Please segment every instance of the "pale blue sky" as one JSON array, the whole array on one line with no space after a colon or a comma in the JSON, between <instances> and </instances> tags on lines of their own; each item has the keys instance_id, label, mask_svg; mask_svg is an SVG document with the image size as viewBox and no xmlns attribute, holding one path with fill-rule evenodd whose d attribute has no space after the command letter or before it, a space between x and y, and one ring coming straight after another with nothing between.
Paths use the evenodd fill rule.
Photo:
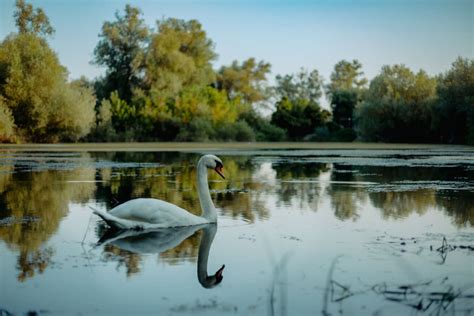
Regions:
<instances>
[{"instance_id":1,"label":"pale blue sky","mask_svg":"<svg viewBox=\"0 0 474 316\"><path fill-rule=\"evenodd\" d=\"M142 9L147 25L154 26L154 20L164 17L173 17L199 20L213 41L219 57L214 66L229 64L233 59L242 60L252 57L270 62L272 66L272 75L297 72L300 67L319 70L327 81L335 63L342 59L359 59L362 63L366 74L370 79L378 73L382 65L388 64L403 63L415 70L422 68L432 75L446 71L457 56L474 58L474 0L315 0L311 1L295 0L266 0L261 1L213 0L201 1L179 0L147 0L140 1L106 0L102 1L86 0L32 0L33 5L44 9L56 31L54 38L50 39L51 46L58 53L61 63L69 69L71 79L83 75L92 78L103 73L104 69L90 64L101 27L105 20L113 20L115 11L123 11L125 4L129 3ZM14 0L0 0L0 40L15 29L13 17Z\"/></svg>"}]
</instances>

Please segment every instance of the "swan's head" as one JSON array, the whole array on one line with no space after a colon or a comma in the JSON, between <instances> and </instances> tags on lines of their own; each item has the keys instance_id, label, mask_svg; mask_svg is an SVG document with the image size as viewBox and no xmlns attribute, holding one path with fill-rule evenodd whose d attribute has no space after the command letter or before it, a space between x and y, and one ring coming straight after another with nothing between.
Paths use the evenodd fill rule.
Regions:
<instances>
[{"instance_id":1,"label":"swan's head","mask_svg":"<svg viewBox=\"0 0 474 316\"><path fill-rule=\"evenodd\" d=\"M222 266L215 274L211 276L207 276L206 279L202 280L203 281L200 280L201 285L205 288L212 288L221 283L223 279L223 275L222 274L225 267L225 265L222 265Z\"/></svg>"},{"instance_id":2,"label":"swan's head","mask_svg":"<svg viewBox=\"0 0 474 316\"><path fill-rule=\"evenodd\" d=\"M212 169L218 173L224 180L225 178L225 177L222 172L223 166L222 160L218 157L214 155L205 155L201 157L200 162L204 164L207 168Z\"/></svg>"}]
</instances>

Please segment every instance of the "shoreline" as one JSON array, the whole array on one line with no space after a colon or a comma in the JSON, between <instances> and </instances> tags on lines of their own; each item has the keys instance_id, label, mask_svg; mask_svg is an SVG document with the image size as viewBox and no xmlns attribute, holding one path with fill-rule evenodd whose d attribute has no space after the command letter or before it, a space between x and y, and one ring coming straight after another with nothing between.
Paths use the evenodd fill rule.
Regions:
<instances>
[{"instance_id":1,"label":"shoreline","mask_svg":"<svg viewBox=\"0 0 474 316\"><path fill-rule=\"evenodd\" d=\"M227 150L258 149L296 149L337 150L387 150L394 149L398 150L407 149L463 149L474 152L474 146L464 145L438 144L414 144L392 143L371 143L355 142L349 143L327 142L227 142L217 143L207 142L205 143L199 142L119 142L117 143L69 143L47 144L32 143L26 144L0 144L0 150L39 151L55 151L59 152L63 151L94 152L123 151L149 152L164 151L175 151L182 152L200 150L227 149Z\"/></svg>"}]
</instances>

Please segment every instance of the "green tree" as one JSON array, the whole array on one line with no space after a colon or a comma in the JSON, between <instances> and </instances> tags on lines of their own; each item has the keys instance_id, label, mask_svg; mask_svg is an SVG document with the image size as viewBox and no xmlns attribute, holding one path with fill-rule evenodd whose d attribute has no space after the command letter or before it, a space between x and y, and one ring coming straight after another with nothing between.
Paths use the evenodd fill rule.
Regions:
<instances>
[{"instance_id":1,"label":"green tree","mask_svg":"<svg viewBox=\"0 0 474 316\"><path fill-rule=\"evenodd\" d=\"M474 59L464 59L459 57L452 65L451 70L440 76L437 91L439 100L436 107L436 120L435 124L440 132L440 139L442 142L455 143L463 143L474 144Z\"/></svg>"},{"instance_id":2,"label":"green tree","mask_svg":"<svg viewBox=\"0 0 474 316\"><path fill-rule=\"evenodd\" d=\"M422 70L415 74L410 69L403 65L383 66L381 73L372 80L365 99L357 108L356 112L357 128L363 139L371 141L404 142L427 142L432 141L432 114L436 88L436 79L430 77Z\"/></svg>"},{"instance_id":3,"label":"green tree","mask_svg":"<svg viewBox=\"0 0 474 316\"><path fill-rule=\"evenodd\" d=\"M272 114L271 123L287 131L288 135L291 140L301 140L307 135L313 132L317 128L324 125L328 121L330 114L328 111L322 109L317 103L309 101L305 99L297 99L293 101L285 97L276 104L276 111Z\"/></svg>"},{"instance_id":4,"label":"green tree","mask_svg":"<svg viewBox=\"0 0 474 316\"><path fill-rule=\"evenodd\" d=\"M127 102L131 100L134 89L140 87L143 82L143 76L146 47L149 40L149 30L141 16L141 10L126 4L124 15L120 15L118 10L115 15L116 20L112 22L105 22L99 35L101 39L95 48L94 53L95 56L94 63L107 67L107 72L101 83L97 83L97 95L101 98L108 98L113 91L117 91L119 97Z\"/></svg>"},{"instance_id":5,"label":"green tree","mask_svg":"<svg viewBox=\"0 0 474 316\"><path fill-rule=\"evenodd\" d=\"M335 65L330 77L330 83L325 88L331 107L333 115L333 122L342 127L348 129L353 129L353 113L356 105L362 95L368 80L363 77L362 64L357 60L350 61L342 60Z\"/></svg>"},{"instance_id":6,"label":"green tree","mask_svg":"<svg viewBox=\"0 0 474 316\"><path fill-rule=\"evenodd\" d=\"M269 141L273 142L278 141L283 141L287 139L287 134L285 130L279 127L272 124L269 119L263 117L253 109L243 112L239 117L250 126L251 126L254 131L255 135L255 140L260 141Z\"/></svg>"},{"instance_id":7,"label":"green tree","mask_svg":"<svg viewBox=\"0 0 474 316\"><path fill-rule=\"evenodd\" d=\"M333 118L333 122L345 128L352 129L353 127L353 113L356 105L358 101L358 93L354 89L346 90L340 89L342 90L333 90L331 97L331 106Z\"/></svg>"},{"instance_id":8,"label":"green tree","mask_svg":"<svg viewBox=\"0 0 474 316\"><path fill-rule=\"evenodd\" d=\"M66 80L66 71L59 63L56 55L49 47L45 40L33 34L27 33L9 35L0 45L0 93L4 98L13 115L15 123L19 129L29 137L39 133L46 128L49 120L49 107L53 100L55 88Z\"/></svg>"},{"instance_id":9,"label":"green tree","mask_svg":"<svg viewBox=\"0 0 474 316\"><path fill-rule=\"evenodd\" d=\"M9 113L20 139L34 142L74 141L88 133L94 119L94 109L95 98L90 90L77 84L67 82L67 71L60 63L55 53L51 49L44 38L32 31L23 32L19 22L19 34L11 34L0 43L0 94L3 106L8 121ZM34 9L29 5L25 5L31 13ZM16 13L20 17L28 14ZM38 21L47 21L47 18L43 18ZM37 23L42 24L34 19Z\"/></svg>"},{"instance_id":10,"label":"green tree","mask_svg":"<svg viewBox=\"0 0 474 316\"><path fill-rule=\"evenodd\" d=\"M2 96L0 96L0 143L9 142L13 142L15 139L15 126L13 117L11 112Z\"/></svg>"},{"instance_id":11,"label":"green tree","mask_svg":"<svg viewBox=\"0 0 474 316\"><path fill-rule=\"evenodd\" d=\"M146 69L145 73L146 87L150 92L151 95L155 95L162 98L174 97L184 88L192 86L206 86L211 84L215 79L215 75L211 63L217 56L213 49L213 43L207 36L201 25L198 21L194 20L187 21L178 19L171 18L166 20L157 21L157 31L151 35L151 40L146 59Z\"/></svg>"},{"instance_id":12,"label":"green tree","mask_svg":"<svg viewBox=\"0 0 474 316\"><path fill-rule=\"evenodd\" d=\"M27 3L23 0L16 0L15 7L16 5L16 10L14 13L15 23L18 27L19 33L23 34L28 33L39 35L53 35L55 31L53 27L50 24L49 20L42 8L37 8L34 10L32 5Z\"/></svg>"},{"instance_id":13,"label":"green tree","mask_svg":"<svg viewBox=\"0 0 474 316\"><path fill-rule=\"evenodd\" d=\"M310 72L303 69L295 75L276 76L276 81L275 92L279 100L276 104L276 109L271 118L271 123L276 126L286 131L290 140L300 140L312 132L317 128L323 126L328 121L330 114L327 110L322 110L317 101L321 97L323 81L319 73L316 69Z\"/></svg>"},{"instance_id":14,"label":"green tree","mask_svg":"<svg viewBox=\"0 0 474 316\"><path fill-rule=\"evenodd\" d=\"M341 60L335 65L330 77L330 83L326 87L326 91L327 95L331 98L332 94L337 90L353 90L351 89L359 90L363 89L367 84L367 79L363 77L364 73L361 69L362 69L362 64L358 60L354 60L351 62L345 60Z\"/></svg>"},{"instance_id":15,"label":"green tree","mask_svg":"<svg viewBox=\"0 0 474 316\"><path fill-rule=\"evenodd\" d=\"M237 127L241 130L247 128L240 125L235 125L242 109L241 104L232 100L228 100L224 91L219 91L211 87L191 87L182 90L175 99L174 103L169 104L169 110L173 118L177 119L180 125L180 134L177 136L179 140L204 140L215 139L228 140L234 137L230 134L226 133L224 137L223 131Z\"/></svg>"},{"instance_id":16,"label":"green tree","mask_svg":"<svg viewBox=\"0 0 474 316\"><path fill-rule=\"evenodd\" d=\"M234 60L230 66L222 66L218 72L217 75L216 85L219 90L226 90L229 99L240 98L245 102L251 104L267 99L269 95L268 89L265 87L266 77L271 71L271 65L263 61L256 62L255 58L249 58L240 64Z\"/></svg>"},{"instance_id":17,"label":"green tree","mask_svg":"<svg viewBox=\"0 0 474 316\"><path fill-rule=\"evenodd\" d=\"M49 121L43 137L40 141L49 141L54 142L61 141L74 142L87 135L94 125L95 115L94 107L96 100L91 88L82 85L81 81L74 81L70 83L65 82L55 87L56 91L51 91L54 95L48 110L50 112Z\"/></svg>"},{"instance_id":18,"label":"green tree","mask_svg":"<svg viewBox=\"0 0 474 316\"><path fill-rule=\"evenodd\" d=\"M296 74L289 75L289 74L283 76L279 75L276 76L276 80L275 93L280 100L287 99L291 101L301 100L305 100L309 102L316 102L322 95L323 80L316 69L310 72L302 69Z\"/></svg>"}]
</instances>

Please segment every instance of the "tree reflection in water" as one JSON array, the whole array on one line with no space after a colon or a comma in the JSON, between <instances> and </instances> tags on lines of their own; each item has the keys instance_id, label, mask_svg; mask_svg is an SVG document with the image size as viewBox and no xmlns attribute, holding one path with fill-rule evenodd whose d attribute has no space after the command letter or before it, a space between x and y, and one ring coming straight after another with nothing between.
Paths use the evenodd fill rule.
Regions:
<instances>
[{"instance_id":1,"label":"tree reflection in water","mask_svg":"<svg viewBox=\"0 0 474 316\"><path fill-rule=\"evenodd\" d=\"M0 238L11 249L17 252L18 280L23 281L45 270L52 261L54 248L46 243L56 232L62 219L68 214L70 203L88 203L92 200L101 203L108 209L133 198L148 197L163 199L197 214L201 213L197 194L195 165L199 155L180 153L144 153L110 152L106 153L55 154L43 153L34 155L28 153L4 154L0 172L0 220L12 218L21 220L7 224L0 224ZM222 156L225 163L226 182L216 176L210 175L211 191L222 216L244 219L251 222L269 219L271 214L268 204L270 195L276 198L276 206L296 206L302 209L316 211L321 200L327 196L334 216L341 220L357 220L363 212L361 206L369 203L381 212L383 218L404 218L414 213L423 214L432 209L445 212L458 227L474 225L474 193L462 189L464 179L474 179L474 169L460 166L446 168L432 167L390 167L316 163L297 158L279 157L276 161L262 157L257 160L252 156ZM200 237L199 232L178 246L161 253L160 257L172 265L173 259L186 260L195 260ZM104 248L105 253L116 259L127 268L127 274L132 275L139 271L141 259L139 255L115 248L111 245ZM271 166L268 182L260 179L264 163ZM24 218L38 219L24 222Z\"/></svg>"},{"instance_id":2,"label":"tree reflection in water","mask_svg":"<svg viewBox=\"0 0 474 316\"><path fill-rule=\"evenodd\" d=\"M89 168L81 168L65 171L52 170L32 172L23 172L23 170L15 170L15 165L9 165L9 172L0 173L0 180L1 190L0 194L1 218L10 218L14 220L11 224L0 226L0 237L10 248L19 252L17 266L19 271L18 280L22 281L35 275L35 271L42 273L50 263L54 252L53 247L44 247L45 242L57 231L61 219L69 213L69 203L86 203L93 196L95 189L95 184L90 180L94 179L95 169ZM84 155L82 159L87 160L89 155ZM26 218L33 220L22 221ZM2 167L3 172L7 167Z\"/></svg>"},{"instance_id":3,"label":"tree reflection in water","mask_svg":"<svg viewBox=\"0 0 474 316\"><path fill-rule=\"evenodd\" d=\"M327 189L327 192L331 199L331 205L334 211L334 215L339 219L343 220L348 219L356 220L360 217L359 213L360 204L365 203L367 196L363 187L357 184L363 180L358 178L355 170L353 166L334 164L331 173L330 179L331 181Z\"/></svg>"},{"instance_id":4,"label":"tree reflection in water","mask_svg":"<svg viewBox=\"0 0 474 316\"><path fill-rule=\"evenodd\" d=\"M317 210L316 205L323 194L327 194L330 199L332 210L337 218L344 220L350 219L355 221L360 216L361 206L369 200L372 206L379 210L385 219L393 219L405 218L414 213L422 215L431 209L436 210L443 210L452 217L456 226L474 225L474 195L471 191L462 190L463 182L458 177L463 174L466 178L474 178L474 170L463 167L419 167L415 168L403 167L357 166L341 164L298 163L284 161L273 164L272 168L276 171L276 177L281 183L277 190L279 204L291 204L303 209L307 207L313 210ZM329 184L322 193L324 179L320 177L326 171L330 172ZM459 186L461 190L457 190L455 186Z\"/></svg>"},{"instance_id":5,"label":"tree reflection in water","mask_svg":"<svg viewBox=\"0 0 474 316\"><path fill-rule=\"evenodd\" d=\"M445 212L452 217L455 224L459 227L467 226L469 225L474 226L474 196L473 192L459 192L457 197L453 198L452 196L444 195L440 194L436 196L436 201L439 205L443 207Z\"/></svg>"},{"instance_id":6,"label":"tree reflection in water","mask_svg":"<svg viewBox=\"0 0 474 316\"><path fill-rule=\"evenodd\" d=\"M317 205L321 195L321 185L317 181L321 173L329 171L329 167L327 164L313 163L294 163L282 161L278 163L273 164L272 167L276 172L276 178L280 183L277 190L278 205L287 204L291 203L294 198L296 198L296 202L299 208L308 208L313 210L317 210ZM312 181L303 181L305 180L314 180ZM301 182L297 180L303 180Z\"/></svg>"}]
</instances>

